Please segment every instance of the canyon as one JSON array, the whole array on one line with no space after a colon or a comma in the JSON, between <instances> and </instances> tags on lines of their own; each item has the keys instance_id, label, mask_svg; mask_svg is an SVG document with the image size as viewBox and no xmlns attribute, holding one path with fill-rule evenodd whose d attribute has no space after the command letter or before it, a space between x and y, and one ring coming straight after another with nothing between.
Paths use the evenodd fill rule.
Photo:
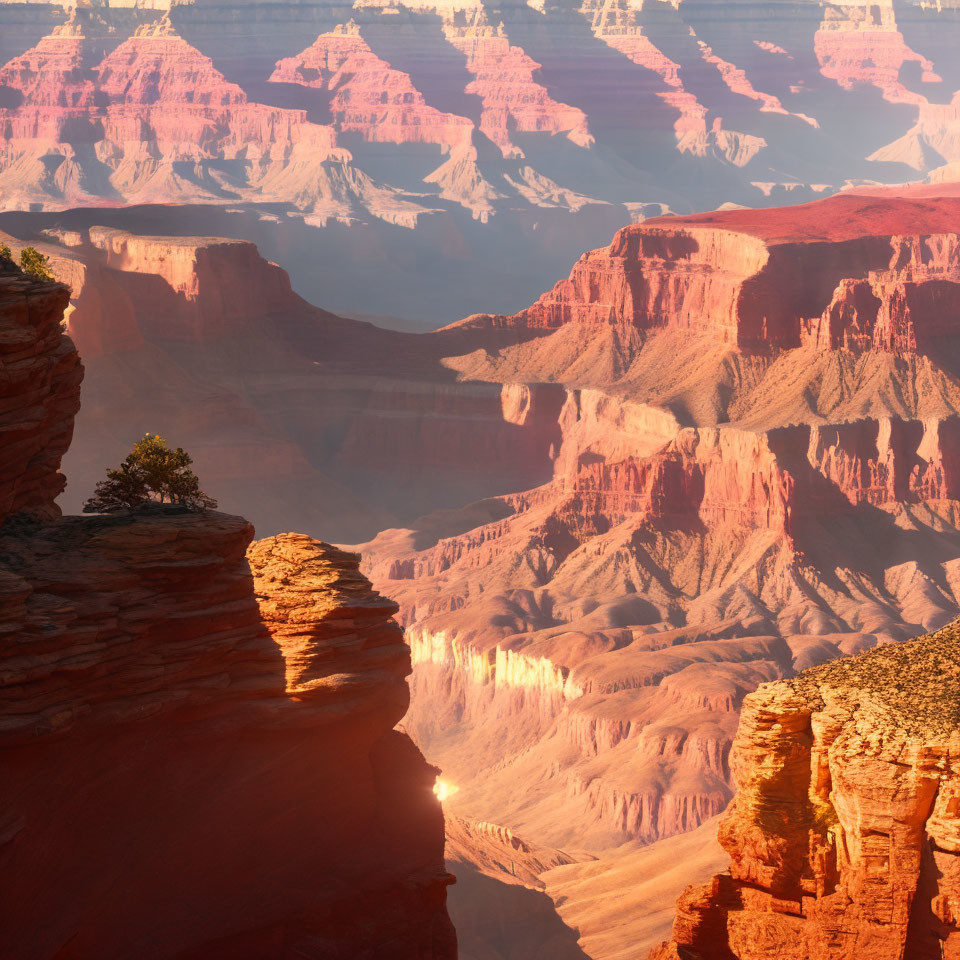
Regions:
<instances>
[{"instance_id":1,"label":"canyon","mask_svg":"<svg viewBox=\"0 0 960 960\"><path fill-rule=\"evenodd\" d=\"M596 0L517 3L361 0L347 2L23 3L2 0L0 15L0 208L10 213L178 204L217 207L218 230L153 230L161 234L209 232L257 241L268 257L284 262L299 292L333 310L395 317L428 329L484 309L514 313L561 273L585 246L596 246L620 227L661 213L806 201L855 186L955 179L958 76L948 39L957 22L954 7L908 3L869 5L797 0L775 6L744 0L723 12L695 0ZM384 286L364 282L371 259L384 274ZM452 280L424 294L432 270Z\"/></svg>"},{"instance_id":2,"label":"canyon","mask_svg":"<svg viewBox=\"0 0 960 960\"><path fill-rule=\"evenodd\" d=\"M32 280L0 258L0 579L4 584L0 725L0 952L19 957L416 957L420 960L669 960L960 956L955 885L956 624L960 609L960 88L956 3L666 0L148 0L0 0L0 246L43 253L56 282ZM148 431L185 447L222 514L157 505L127 516L75 517L95 484Z\"/></svg>"},{"instance_id":3,"label":"canyon","mask_svg":"<svg viewBox=\"0 0 960 960\"><path fill-rule=\"evenodd\" d=\"M81 362L61 323L70 300L67 286L30 278L0 259L0 364L3 370L3 433L0 439L0 555L2 590L0 745L0 920L4 955L21 958L149 956L283 958L339 955L455 959L457 941L446 912L442 809L431 791L437 772L395 725L407 708L410 659L391 601L377 594L358 570L359 558L302 534L286 534L253 542L253 526L242 517L163 504L112 516L62 517L54 501L66 482L59 470L80 405Z\"/></svg>"},{"instance_id":4,"label":"canyon","mask_svg":"<svg viewBox=\"0 0 960 960\"><path fill-rule=\"evenodd\" d=\"M18 234L0 236L15 252L31 242L73 290L66 323L87 364L85 406L66 465L72 480L60 501L75 510L97 477L148 428L190 448L205 487L268 534L293 526L352 546L375 589L397 602L412 662L410 705L401 726L437 768L447 821L451 908L465 957L520 958L548 948L564 959L633 957L669 939L674 903L688 884L720 873L727 857L711 838L740 781L734 744L744 705L812 667L938 629L960 614L960 420L955 322L960 284L959 200L951 188L930 186L890 193L848 192L807 205L656 218L620 229L609 244L582 255L568 277L517 314L475 314L430 334L405 333L334 315L296 296L284 271L244 241L147 235L103 224L97 209L52 229L42 215L20 217Z\"/></svg>"}]
</instances>

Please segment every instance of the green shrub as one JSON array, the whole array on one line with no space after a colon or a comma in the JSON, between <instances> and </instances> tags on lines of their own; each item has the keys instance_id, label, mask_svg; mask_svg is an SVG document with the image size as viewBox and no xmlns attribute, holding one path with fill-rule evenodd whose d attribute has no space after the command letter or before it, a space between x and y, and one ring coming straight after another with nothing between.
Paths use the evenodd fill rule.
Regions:
<instances>
[{"instance_id":1,"label":"green shrub","mask_svg":"<svg viewBox=\"0 0 960 960\"><path fill-rule=\"evenodd\" d=\"M107 478L97 484L94 494L83 506L84 513L101 512L108 513L133 508L151 502L168 503L182 506L198 511L217 507L217 502L200 490L197 475L189 469L193 459L181 448L171 449L162 437L148 433L135 446L119 468L107 470Z\"/></svg>"},{"instance_id":2,"label":"green shrub","mask_svg":"<svg viewBox=\"0 0 960 960\"><path fill-rule=\"evenodd\" d=\"M49 258L30 246L22 248L20 255L20 266L24 273L37 279L44 280L53 280L54 278L49 266Z\"/></svg>"}]
</instances>

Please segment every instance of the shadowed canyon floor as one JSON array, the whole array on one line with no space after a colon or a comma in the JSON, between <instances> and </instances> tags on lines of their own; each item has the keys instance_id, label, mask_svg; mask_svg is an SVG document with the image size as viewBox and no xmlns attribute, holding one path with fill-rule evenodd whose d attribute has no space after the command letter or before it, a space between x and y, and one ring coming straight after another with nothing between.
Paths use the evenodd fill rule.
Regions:
<instances>
[{"instance_id":1,"label":"shadowed canyon floor","mask_svg":"<svg viewBox=\"0 0 960 960\"><path fill-rule=\"evenodd\" d=\"M365 570L381 592L398 600L414 664L405 728L446 779L452 860L465 880L451 897L467 957L562 956L620 957L667 937L674 898L694 875L667 869L678 856L704 880L721 865L707 825L733 796L729 755L742 702L759 685L841 656L904 640L957 616L960 561L960 385L957 326L960 315L960 198L843 194L809 206L657 219L622 229L608 246L583 254L568 277L519 314L479 314L432 334L406 334L336 317L295 297L284 273L242 242L148 236L94 225L42 235L55 272L74 285L69 327L86 357L93 423L80 422L69 469L82 479L74 498L146 428L193 448L204 484L268 528L285 525L292 502L316 511L301 521L308 533L378 531L362 548ZM611 932L612 890L628 923ZM496 905L497 924L486 922L481 904Z\"/></svg>"}]
</instances>

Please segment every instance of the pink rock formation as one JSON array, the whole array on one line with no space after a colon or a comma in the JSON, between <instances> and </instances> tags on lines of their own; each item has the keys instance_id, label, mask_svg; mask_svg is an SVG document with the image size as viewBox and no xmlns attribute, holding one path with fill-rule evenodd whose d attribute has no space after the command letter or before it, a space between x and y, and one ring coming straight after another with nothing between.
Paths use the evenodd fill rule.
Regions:
<instances>
[{"instance_id":1,"label":"pink rock formation","mask_svg":"<svg viewBox=\"0 0 960 960\"><path fill-rule=\"evenodd\" d=\"M673 125L678 151L701 157L715 155L737 166L744 166L766 146L763 138L725 129L721 117L709 118L709 110L694 93L685 88L681 76L681 66L665 54L646 33L641 18L641 11L626 0L584 0L579 12L589 21L594 34L605 43L659 78L660 83L653 82L654 95L678 112L678 116ZM736 77L737 92L752 91L746 95L763 103L763 109L783 109L776 99L756 94L741 69L715 58L725 83L729 86L731 75ZM704 57L713 55L707 46Z\"/></svg>"},{"instance_id":2,"label":"pink rock formation","mask_svg":"<svg viewBox=\"0 0 960 960\"><path fill-rule=\"evenodd\" d=\"M699 45L704 60L716 67L728 88L733 92L759 102L761 112L775 113L798 117L816 128L819 124L814 118L801 114L792 114L784 108L780 99L773 95L760 91L755 88L744 70L716 55L710 46L700 40Z\"/></svg>"},{"instance_id":3,"label":"pink rock formation","mask_svg":"<svg viewBox=\"0 0 960 960\"><path fill-rule=\"evenodd\" d=\"M745 348L792 347L809 338L822 346L871 346L896 351L917 351L953 331L960 278L957 238L953 227L960 205L952 198L890 201L880 206L867 197L841 196L801 207L786 215L780 210L736 211L651 221L621 229L609 248L590 251L574 266L571 275L514 318L475 318L466 322L553 328L569 323L629 323L643 329L674 327L703 330Z\"/></svg>"},{"instance_id":4,"label":"pink rock formation","mask_svg":"<svg viewBox=\"0 0 960 960\"><path fill-rule=\"evenodd\" d=\"M140 318L143 331L166 339L205 342L228 336L272 313L298 309L303 304L292 291L288 275L277 265L264 261L253 244L216 238L139 237L121 230L94 227L89 232L90 244L105 254L101 261L110 272L157 278L158 303L153 304L152 316ZM161 298L160 290L168 293Z\"/></svg>"},{"instance_id":5,"label":"pink rock formation","mask_svg":"<svg viewBox=\"0 0 960 960\"><path fill-rule=\"evenodd\" d=\"M593 142L583 110L555 101L534 77L540 66L519 47L511 44L502 22L494 27L481 5L458 13L445 26L445 34L450 43L467 57L467 70L477 78L467 85L465 92L482 98L481 130L508 156L523 156L523 151L511 142L511 132L562 134L581 147L589 147Z\"/></svg>"},{"instance_id":6,"label":"pink rock formation","mask_svg":"<svg viewBox=\"0 0 960 960\"><path fill-rule=\"evenodd\" d=\"M934 63L910 48L897 28L893 3L875 4L846 4L827 8L821 25L814 37L814 51L824 76L834 80L846 90L861 83L878 87L889 102L917 105L924 103L926 98L907 89L899 80L900 70L905 62L916 61L921 65L923 82L935 82L941 79L934 71Z\"/></svg>"},{"instance_id":7,"label":"pink rock formation","mask_svg":"<svg viewBox=\"0 0 960 960\"><path fill-rule=\"evenodd\" d=\"M296 56L278 61L270 80L276 82L294 83L327 91L331 94L330 107L338 130L359 134L368 142L431 143L440 145L444 152L470 145L474 126L467 118L443 112L428 105L407 74L395 69L375 55L361 35L359 26L353 20L321 35L313 44Z\"/></svg>"},{"instance_id":8,"label":"pink rock formation","mask_svg":"<svg viewBox=\"0 0 960 960\"><path fill-rule=\"evenodd\" d=\"M960 896L960 848L957 841L957 686L960 679L957 626L953 624L935 634L810 670L793 680L764 686L746 699L732 759L738 793L720 823L719 838L730 857L730 868L702 886L690 888L680 897L672 940L652 952L651 958L819 958L956 956L960 937L956 905Z\"/></svg>"},{"instance_id":9,"label":"pink rock formation","mask_svg":"<svg viewBox=\"0 0 960 960\"><path fill-rule=\"evenodd\" d=\"M5 953L27 960L69 955L119 959L151 952L185 957L318 958L338 954L454 959L455 937L444 907L442 813L431 792L436 772L394 726L407 707L409 654L388 602L357 572L358 558L303 536L290 534L257 543L246 553L254 529L240 517L160 506L139 515L59 519L52 501L63 485L58 469L78 404L80 368L74 347L59 326L68 291L58 284L29 281L8 267L0 278L5 412L2 443L2 605L0 748L4 770L0 791L0 917Z\"/></svg>"}]
</instances>

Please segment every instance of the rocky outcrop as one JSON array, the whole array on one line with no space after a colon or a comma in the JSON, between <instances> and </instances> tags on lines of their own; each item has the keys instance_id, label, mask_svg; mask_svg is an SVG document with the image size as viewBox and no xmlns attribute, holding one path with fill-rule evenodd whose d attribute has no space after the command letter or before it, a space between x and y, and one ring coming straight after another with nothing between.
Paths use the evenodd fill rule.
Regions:
<instances>
[{"instance_id":1,"label":"rocky outcrop","mask_svg":"<svg viewBox=\"0 0 960 960\"><path fill-rule=\"evenodd\" d=\"M339 129L348 133L357 133L367 141L403 143L434 143L446 151L470 144L474 127L468 118L445 113L427 105L422 94L413 86L409 75L395 69L374 54L354 20L321 36L309 47L296 56L279 61L271 78L275 83L293 83L322 90L330 96L329 108Z\"/></svg>"},{"instance_id":2,"label":"rocky outcrop","mask_svg":"<svg viewBox=\"0 0 960 960\"><path fill-rule=\"evenodd\" d=\"M935 73L932 61L911 49L896 24L894 3L867 4L854 3L826 7L823 20L814 37L814 50L822 74L848 90L857 85L870 85L880 88L885 99L893 103L922 104L926 99L922 94L910 90L900 82L900 73L905 63L918 63L923 83L937 83L941 78Z\"/></svg>"},{"instance_id":3,"label":"rocky outcrop","mask_svg":"<svg viewBox=\"0 0 960 960\"><path fill-rule=\"evenodd\" d=\"M470 317L468 324L518 325L547 330L569 323L630 324L643 330L667 328L699 330L743 348L795 347L807 339L827 348L872 346L897 352L919 352L953 331L960 298L960 264L954 218L959 207L954 199L887 201L878 222L876 204L868 198L849 196L821 201L787 215L773 211L734 211L693 217L657 219L621 230L608 248L591 251L580 259L568 277L515 317Z\"/></svg>"},{"instance_id":4,"label":"rocky outcrop","mask_svg":"<svg viewBox=\"0 0 960 960\"><path fill-rule=\"evenodd\" d=\"M0 314L3 318L3 337L0 341L0 362L4 370L0 427L0 516L28 512L47 517L59 514L53 502L65 487L65 479L59 472L59 464L72 439L74 416L78 408L82 368L72 343L63 336L60 323L70 293L65 286L53 283L38 284L27 279L8 263L0 259Z\"/></svg>"},{"instance_id":5,"label":"rocky outcrop","mask_svg":"<svg viewBox=\"0 0 960 960\"><path fill-rule=\"evenodd\" d=\"M789 681L766 685L746 699L731 759L738 793L721 821L718 837L731 859L729 870L701 887L690 888L680 897L672 941L650 954L656 958L746 958L953 957L960 942L956 904L960 896L957 831L957 768L960 666L957 623L934 634L810 670Z\"/></svg>"},{"instance_id":6,"label":"rocky outcrop","mask_svg":"<svg viewBox=\"0 0 960 960\"><path fill-rule=\"evenodd\" d=\"M78 404L81 367L60 321L69 291L58 284L30 281L9 267L0 279L4 409L0 594L0 763L0 920L6 954L27 960L69 955L122 959L133 955L282 958L338 955L455 958L457 942L445 910L442 813L431 791L437 772L394 726L408 705L409 654L391 602L377 595L358 571L359 558L293 533L250 545L254 528L240 517L159 505L130 515L57 519L53 500L64 484L58 470Z\"/></svg>"}]
</instances>

